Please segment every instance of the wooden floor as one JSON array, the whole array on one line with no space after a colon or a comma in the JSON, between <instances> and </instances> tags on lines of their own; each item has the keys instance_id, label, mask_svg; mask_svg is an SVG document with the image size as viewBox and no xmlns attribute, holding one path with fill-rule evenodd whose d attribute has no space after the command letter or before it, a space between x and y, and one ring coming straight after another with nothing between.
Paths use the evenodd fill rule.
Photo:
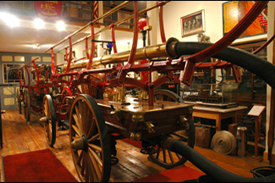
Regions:
<instances>
[{"instance_id":1,"label":"wooden floor","mask_svg":"<svg viewBox=\"0 0 275 183\"><path fill-rule=\"evenodd\" d=\"M3 147L0 151L1 156L3 156L21 153L39 150L49 148L74 176L78 180L79 180L73 164L69 143L68 131L57 132L57 139L53 149L47 145L43 128L38 121L39 117L31 114L31 124L27 125L23 115L19 115L18 110L6 110L6 112L2 114L3 138ZM119 163L112 166L111 173L111 181L118 182L130 182L153 174L166 170L147 159L148 155L140 153L140 149L118 139L116 146L117 150L117 158L119 159ZM233 173L248 177L254 177L250 172L250 169L260 166L265 166L269 163L259 162L248 157L242 158L236 156L220 154L210 149L200 148L195 145L194 149L221 167ZM188 160L185 165L192 168L201 171L191 163ZM2 179L2 160L1 162L0 168L1 170L1 181Z\"/></svg>"}]
</instances>

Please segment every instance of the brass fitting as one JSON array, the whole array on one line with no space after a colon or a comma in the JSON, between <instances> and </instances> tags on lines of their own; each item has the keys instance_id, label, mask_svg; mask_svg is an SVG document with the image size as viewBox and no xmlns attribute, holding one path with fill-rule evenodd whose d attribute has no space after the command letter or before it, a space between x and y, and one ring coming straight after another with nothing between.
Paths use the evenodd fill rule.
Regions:
<instances>
[{"instance_id":1,"label":"brass fitting","mask_svg":"<svg viewBox=\"0 0 275 183\"><path fill-rule=\"evenodd\" d=\"M136 141L141 139L141 134L139 133L135 133L131 132L130 134L130 138L131 140L135 140Z\"/></svg>"},{"instance_id":2,"label":"brass fitting","mask_svg":"<svg viewBox=\"0 0 275 183\"><path fill-rule=\"evenodd\" d=\"M134 114L132 117L132 122L140 122L144 121L144 115L142 114Z\"/></svg>"},{"instance_id":3,"label":"brass fitting","mask_svg":"<svg viewBox=\"0 0 275 183\"><path fill-rule=\"evenodd\" d=\"M151 122L145 122L146 128L150 134L151 133L153 132L154 134L155 132L154 128L153 130L154 126Z\"/></svg>"}]
</instances>

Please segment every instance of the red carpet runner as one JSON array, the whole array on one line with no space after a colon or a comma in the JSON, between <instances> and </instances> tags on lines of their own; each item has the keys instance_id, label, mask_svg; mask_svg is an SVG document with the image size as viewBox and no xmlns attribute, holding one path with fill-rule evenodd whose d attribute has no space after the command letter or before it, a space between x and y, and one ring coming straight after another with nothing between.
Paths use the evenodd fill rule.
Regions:
<instances>
[{"instance_id":1,"label":"red carpet runner","mask_svg":"<svg viewBox=\"0 0 275 183\"><path fill-rule=\"evenodd\" d=\"M180 165L180 166L170 169L164 171L141 179L139 179L132 182L180 182L197 179L201 176L206 174L193 169L185 166L186 165Z\"/></svg>"},{"instance_id":2,"label":"red carpet runner","mask_svg":"<svg viewBox=\"0 0 275 183\"><path fill-rule=\"evenodd\" d=\"M13 155L9 155L2 157L3 169L3 178L5 182L77 182L75 178L72 175L66 168L55 156L49 149L43 149L45 150L34 151L26 153L19 154Z\"/></svg>"}]
</instances>

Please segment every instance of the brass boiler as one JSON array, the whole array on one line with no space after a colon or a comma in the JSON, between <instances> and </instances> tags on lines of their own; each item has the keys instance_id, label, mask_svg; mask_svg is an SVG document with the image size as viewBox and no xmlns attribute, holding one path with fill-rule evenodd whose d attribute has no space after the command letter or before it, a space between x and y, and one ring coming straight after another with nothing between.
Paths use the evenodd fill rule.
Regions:
<instances>
[{"instance_id":1,"label":"brass boiler","mask_svg":"<svg viewBox=\"0 0 275 183\"><path fill-rule=\"evenodd\" d=\"M176 43L179 42L176 38L170 38L166 43L155 45L149 46L142 48L137 49L136 52L135 57L135 61L146 59L150 59L158 57L166 57L177 58L177 55L174 48ZM103 55L103 56L99 58L95 58L94 57L92 66L98 66L103 64L103 65L115 63L119 63L127 61L130 54L130 51L125 51L123 52L117 53L109 55ZM79 61L75 62L72 62L69 69L86 68L89 61L88 59ZM67 67L67 63L66 62L63 67L65 71Z\"/></svg>"}]
</instances>

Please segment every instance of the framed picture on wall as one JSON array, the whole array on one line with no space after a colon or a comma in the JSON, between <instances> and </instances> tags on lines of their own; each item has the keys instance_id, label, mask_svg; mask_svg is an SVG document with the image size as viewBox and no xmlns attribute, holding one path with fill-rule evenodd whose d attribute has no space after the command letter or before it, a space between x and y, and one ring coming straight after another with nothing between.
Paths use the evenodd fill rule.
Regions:
<instances>
[{"instance_id":1,"label":"framed picture on wall","mask_svg":"<svg viewBox=\"0 0 275 183\"><path fill-rule=\"evenodd\" d=\"M232 30L232 28L240 22L240 21L247 13L252 7L254 5L254 1L230 1L222 4L223 16L223 34L225 35ZM255 36L255 35L266 34L267 32L267 6L253 23L244 31L240 37Z\"/></svg>"},{"instance_id":2,"label":"framed picture on wall","mask_svg":"<svg viewBox=\"0 0 275 183\"><path fill-rule=\"evenodd\" d=\"M75 51L72 51L72 59L71 57L72 60L76 58L75 55ZM64 55L64 61L68 61L66 59L66 55ZM67 57L69 58L69 53L67 53Z\"/></svg>"},{"instance_id":3,"label":"framed picture on wall","mask_svg":"<svg viewBox=\"0 0 275 183\"><path fill-rule=\"evenodd\" d=\"M184 37L200 33L205 32L205 13L204 9L199 11L198 11L188 15L181 17L181 23L182 37Z\"/></svg>"}]
</instances>

